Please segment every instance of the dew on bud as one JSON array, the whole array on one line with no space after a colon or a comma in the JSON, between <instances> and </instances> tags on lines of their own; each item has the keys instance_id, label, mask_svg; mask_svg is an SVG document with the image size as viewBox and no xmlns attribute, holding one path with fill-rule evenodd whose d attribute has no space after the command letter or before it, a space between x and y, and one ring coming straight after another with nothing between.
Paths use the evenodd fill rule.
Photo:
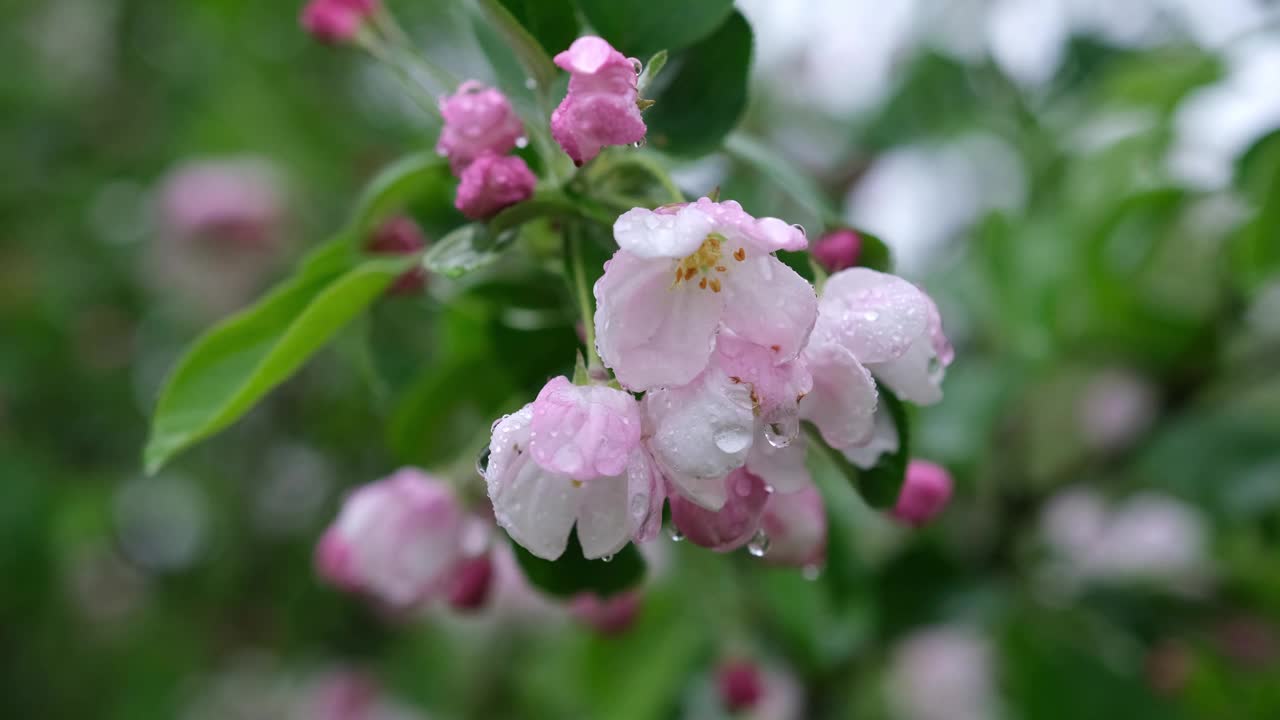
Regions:
<instances>
[{"instance_id":1,"label":"dew on bud","mask_svg":"<svg viewBox=\"0 0 1280 720\"><path fill-rule=\"evenodd\" d=\"M475 467L478 474L483 477L486 474L490 459L491 451L489 447L485 447L477 458Z\"/></svg>"},{"instance_id":2,"label":"dew on bud","mask_svg":"<svg viewBox=\"0 0 1280 720\"><path fill-rule=\"evenodd\" d=\"M630 61L637 75L641 74L643 71L643 63L639 59L635 58L629 58Z\"/></svg>"},{"instance_id":3,"label":"dew on bud","mask_svg":"<svg viewBox=\"0 0 1280 720\"><path fill-rule=\"evenodd\" d=\"M632 147L638 149L644 147L646 144L646 138L641 138L641 139L632 143Z\"/></svg>"},{"instance_id":4,"label":"dew on bud","mask_svg":"<svg viewBox=\"0 0 1280 720\"><path fill-rule=\"evenodd\" d=\"M759 529L752 537L747 546L748 552L754 557L760 558L765 556L769 549L770 545L770 539L763 529Z\"/></svg>"}]
</instances>

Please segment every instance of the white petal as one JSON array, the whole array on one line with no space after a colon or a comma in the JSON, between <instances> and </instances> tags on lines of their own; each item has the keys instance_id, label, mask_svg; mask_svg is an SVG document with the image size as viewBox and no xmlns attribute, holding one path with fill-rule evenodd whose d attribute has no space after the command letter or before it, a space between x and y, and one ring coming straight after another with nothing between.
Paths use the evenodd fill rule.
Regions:
<instances>
[{"instance_id":1,"label":"white petal","mask_svg":"<svg viewBox=\"0 0 1280 720\"><path fill-rule=\"evenodd\" d=\"M804 360L813 376L813 389L800 403L801 416L815 423L825 441L834 449L864 444L870 439L874 426L874 416L877 405L877 390L870 372L843 346L823 341L816 332L804 354Z\"/></svg>"},{"instance_id":2,"label":"white petal","mask_svg":"<svg viewBox=\"0 0 1280 720\"><path fill-rule=\"evenodd\" d=\"M553 561L564 552L569 534L577 514L580 498L569 478L545 471L534 461L527 448L532 417L531 404L495 424L485 477L496 520L516 541L536 556Z\"/></svg>"},{"instance_id":3,"label":"white petal","mask_svg":"<svg viewBox=\"0 0 1280 720\"><path fill-rule=\"evenodd\" d=\"M725 494L723 478L731 471L743 465L753 440L755 424L749 387L742 383L734 383L717 367L710 367L696 382L684 387L652 391L642 400L653 432L648 446L674 486L691 500L711 510L717 510L724 504Z\"/></svg>"},{"instance_id":4,"label":"white petal","mask_svg":"<svg viewBox=\"0 0 1280 720\"><path fill-rule=\"evenodd\" d=\"M918 287L898 277L864 268L852 268L832 275L825 285L821 302L818 332L828 334L849 349L862 364L886 362L902 356L918 338L928 334L931 308L931 301Z\"/></svg>"},{"instance_id":5,"label":"white petal","mask_svg":"<svg viewBox=\"0 0 1280 720\"><path fill-rule=\"evenodd\" d=\"M597 281L594 292L598 307L594 318L598 350L603 361L611 368L622 385L636 391L689 383L704 369L714 348L714 340L724 301L724 295L703 290L690 283L673 284L675 264L665 259L647 260L619 250L606 265L604 275Z\"/></svg>"},{"instance_id":6,"label":"white petal","mask_svg":"<svg viewBox=\"0 0 1280 720\"><path fill-rule=\"evenodd\" d=\"M638 257L649 259L656 258L682 258L693 253L701 246L713 227L712 219L699 210L691 206L685 206L675 213L661 213L642 208L634 208L621 215L614 223L614 236L620 248Z\"/></svg>"},{"instance_id":7,"label":"white petal","mask_svg":"<svg viewBox=\"0 0 1280 720\"><path fill-rule=\"evenodd\" d=\"M882 406L875 414L874 430L871 439L866 445L842 449L841 451L848 460L860 468L868 469L876 465L882 454L896 452L899 448L899 439L896 427L889 412Z\"/></svg>"},{"instance_id":8,"label":"white petal","mask_svg":"<svg viewBox=\"0 0 1280 720\"><path fill-rule=\"evenodd\" d=\"M665 481L659 466L651 457L648 449L642 446L633 454L631 462L628 467L628 526L633 540L639 543L648 542L657 536L662 524L662 511L665 498Z\"/></svg>"},{"instance_id":9,"label":"white petal","mask_svg":"<svg viewBox=\"0 0 1280 720\"><path fill-rule=\"evenodd\" d=\"M760 477L778 493L790 493L798 491L811 484L811 476L805 464L807 441L802 434L793 440L786 447L777 448L760 438L754 443L746 461L748 471Z\"/></svg>"},{"instance_id":10,"label":"white petal","mask_svg":"<svg viewBox=\"0 0 1280 720\"><path fill-rule=\"evenodd\" d=\"M928 337L920 336L903 355L892 361L867 366L879 380L901 398L919 405L932 405L942 400L941 382L944 372L943 367L938 360L933 346Z\"/></svg>"},{"instance_id":11,"label":"white petal","mask_svg":"<svg viewBox=\"0 0 1280 720\"><path fill-rule=\"evenodd\" d=\"M623 548L630 539L627 514L628 503L627 478L623 476L603 477L586 482L574 491L582 498L578 512L577 534L586 559L594 559L614 554Z\"/></svg>"},{"instance_id":12,"label":"white petal","mask_svg":"<svg viewBox=\"0 0 1280 720\"><path fill-rule=\"evenodd\" d=\"M818 303L813 286L784 263L770 255L749 256L744 262L729 261L729 271L725 276L725 301L723 319L725 324L741 337L760 346L774 349L779 363L795 358L804 346L817 319Z\"/></svg>"}]
</instances>

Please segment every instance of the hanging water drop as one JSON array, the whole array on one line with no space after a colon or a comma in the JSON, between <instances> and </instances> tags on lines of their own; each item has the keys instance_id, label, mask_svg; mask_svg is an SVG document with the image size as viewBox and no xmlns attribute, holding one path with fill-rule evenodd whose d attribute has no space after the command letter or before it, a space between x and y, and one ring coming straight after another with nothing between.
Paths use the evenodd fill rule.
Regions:
<instances>
[{"instance_id":1,"label":"hanging water drop","mask_svg":"<svg viewBox=\"0 0 1280 720\"><path fill-rule=\"evenodd\" d=\"M638 149L644 147L646 144L646 138L641 138L641 139L632 143L632 147Z\"/></svg>"},{"instance_id":2,"label":"hanging water drop","mask_svg":"<svg viewBox=\"0 0 1280 720\"><path fill-rule=\"evenodd\" d=\"M637 58L629 58L630 61L637 75L641 74L643 71L643 63Z\"/></svg>"},{"instance_id":3,"label":"hanging water drop","mask_svg":"<svg viewBox=\"0 0 1280 720\"><path fill-rule=\"evenodd\" d=\"M822 568L815 564L804 565L802 569L802 577L806 580L811 582L819 579L822 572Z\"/></svg>"},{"instance_id":4,"label":"hanging water drop","mask_svg":"<svg viewBox=\"0 0 1280 720\"><path fill-rule=\"evenodd\" d=\"M608 563L613 561L615 555L608 554L601 557L601 561Z\"/></svg>"},{"instance_id":5,"label":"hanging water drop","mask_svg":"<svg viewBox=\"0 0 1280 720\"><path fill-rule=\"evenodd\" d=\"M678 543L684 540L684 534L676 527L673 525L667 529L668 536L672 542Z\"/></svg>"},{"instance_id":6,"label":"hanging water drop","mask_svg":"<svg viewBox=\"0 0 1280 720\"><path fill-rule=\"evenodd\" d=\"M482 476L485 476L490 459L491 452L489 447L485 447L477 458L475 467L478 474Z\"/></svg>"},{"instance_id":7,"label":"hanging water drop","mask_svg":"<svg viewBox=\"0 0 1280 720\"><path fill-rule=\"evenodd\" d=\"M782 416L768 420L765 424L764 433L766 441L775 449L786 448L795 440L799 433L799 415L787 414Z\"/></svg>"},{"instance_id":8,"label":"hanging water drop","mask_svg":"<svg viewBox=\"0 0 1280 720\"><path fill-rule=\"evenodd\" d=\"M515 143L516 147L522 149L527 147L529 143L528 137L521 136L516 139Z\"/></svg>"},{"instance_id":9,"label":"hanging water drop","mask_svg":"<svg viewBox=\"0 0 1280 720\"><path fill-rule=\"evenodd\" d=\"M759 529L752 537L747 546L748 552L754 557L760 558L765 556L769 549L770 545L770 539L763 529Z\"/></svg>"},{"instance_id":10,"label":"hanging water drop","mask_svg":"<svg viewBox=\"0 0 1280 720\"><path fill-rule=\"evenodd\" d=\"M775 487L770 484L766 484L764 488L765 493L771 495L775 492Z\"/></svg>"}]
</instances>

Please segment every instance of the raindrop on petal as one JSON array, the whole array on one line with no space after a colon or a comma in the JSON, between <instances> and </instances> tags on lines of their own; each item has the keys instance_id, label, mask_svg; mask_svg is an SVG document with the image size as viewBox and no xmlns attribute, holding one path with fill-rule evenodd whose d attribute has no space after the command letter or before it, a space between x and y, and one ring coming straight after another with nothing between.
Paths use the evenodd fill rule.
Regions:
<instances>
[{"instance_id":1,"label":"raindrop on petal","mask_svg":"<svg viewBox=\"0 0 1280 720\"><path fill-rule=\"evenodd\" d=\"M760 558L765 556L769 549L770 545L770 539L763 529L756 531L747 546L748 552L754 557Z\"/></svg>"},{"instance_id":2,"label":"raindrop on petal","mask_svg":"<svg viewBox=\"0 0 1280 720\"><path fill-rule=\"evenodd\" d=\"M490 459L491 451L489 447L485 447L477 458L475 467L478 474L482 476L485 476Z\"/></svg>"}]
</instances>

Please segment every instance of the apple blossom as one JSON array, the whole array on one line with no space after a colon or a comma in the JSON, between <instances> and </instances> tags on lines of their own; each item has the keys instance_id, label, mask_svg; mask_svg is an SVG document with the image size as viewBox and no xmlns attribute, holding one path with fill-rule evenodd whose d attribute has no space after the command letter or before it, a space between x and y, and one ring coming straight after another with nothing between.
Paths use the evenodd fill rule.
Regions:
<instances>
[{"instance_id":1,"label":"apple blossom","mask_svg":"<svg viewBox=\"0 0 1280 720\"><path fill-rule=\"evenodd\" d=\"M486 219L508 206L524 201L532 195L537 179L522 158L515 156L502 157L490 154L484 154L474 160L462 171L454 206L470 219L477 220Z\"/></svg>"},{"instance_id":2,"label":"apple blossom","mask_svg":"<svg viewBox=\"0 0 1280 720\"><path fill-rule=\"evenodd\" d=\"M638 61L626 58L600 37L588 36L577 39L568 49L557 54L554 59L556 65L571 73L567 95L551 115L551 131L554 138L577 165L581 166L595 157L603 146L632 144L643 140L646 130L637 102Z\"/></svg>"},{"instance_id":3,"label":"apple blossom","mask_svg":"<svg viewBox=\"0 0 1280 720\"><path fill-rule=\"evenodd\" d=\"M891 513L893 517L903 523L917 527L926 524L942 511L951 498L953 482L950 473L944 468L934 463L914 458L908 465L898 499Z\"/></svg>"},{"instance_id":4,"label":"apple blossom","mask_svg":"<svg viewBox=\"0 0 1280 720\"><path fill-rule=\"evenodd\" d=\"M312 0L303 9L300 19L301 24L305 30L321 42L330 43L346 42L352 40L364 23L379 7L377 0Z\"/></svg>"},{"instance_id":5,"label":"apple blossom","mask_svg":"<svg viewBox=\"0 0 1280 720\"><path fill-rule=\"evenodd\" d=\"M709 510L673 492L669 499L672 522L682 535L695 544L720 552L728 552L744 546L759 532L760 518L771 493L765 480L743 468L734 471L724 481L727 497L718 510Z\"/></svg>"},{"instance_id":6,"label":"apple blossom","mask_svg":"<svg viewBox=\"0 0 1280 720\"><path fill-rule=\"evenodd\" d=\"M629 540L652 538L660 521L663 491L659 475L640 441L641 417L637 403L628 393L603 386L574 386L562 377L550 380L534 402L494 423L487 463L483 471L497 523L532 554L553 561L564 552L571 529L575 526L585 557L592 559L616 554Z\"/></svg>"},{"instance_id":7,"label":"apple blossom","mask_svg":"<svg viewBox=\"0 0 1280 720\"><path fill-rule=\"evenodd\" d=\"M723 325L745 341L770 349L775 365L794 359L803 348L816 319L818 303L812 286L772 254L778 250L802 250L807 244L803 231L776 218L752 218L735 201L714 202L704 197L696 202L650 210L637 208L624 213L614 224L614 236L619 246L593 290L598 304L594 317L598 352L623 386L636 391L690 383L705 369L716 346L716 334Z\"/></svg>"},{"instance_id":8,"label":"apple blossom","mask_svg":"<svg viewBox=\"0 0 1280 720\"><path fill-rule=\"evenodd\" d=\"M441 590L459 556L463 514L451 488L443 481L412 468L405 468L384 479L359 488L347 498L337 518L321 538L316 551L317 570L323 578L340 588L367 594L395 608L408 608L425 601Z\"/></svg>"},{"instance_id":9,"label":"apple blossom","mask_svg":"<svg viewBox=\"0 0 1280 720\"><path fill-rule=\"evenodd\" d=\"M862 250L862 239L854 230L847 228L842 228L830 232L822 236L814 245L812 252L814 256L822 266L829 272L836 272L856 266Z\"/></svg>"},{"instance_id":10,"label":"apple blossom","mask_svg":"<svg viewBox=\"0 0 1280 720\"><path fill-rule=\"evenodd\" d=\"M826 562L827 526L825 506L821 495L815 486L809 485L802 490L792 493L775 493L769 498L760 521L760 528L770 540L769 551L764 557L769 564L818 569Z\"/></svg>"}]
</instances>

